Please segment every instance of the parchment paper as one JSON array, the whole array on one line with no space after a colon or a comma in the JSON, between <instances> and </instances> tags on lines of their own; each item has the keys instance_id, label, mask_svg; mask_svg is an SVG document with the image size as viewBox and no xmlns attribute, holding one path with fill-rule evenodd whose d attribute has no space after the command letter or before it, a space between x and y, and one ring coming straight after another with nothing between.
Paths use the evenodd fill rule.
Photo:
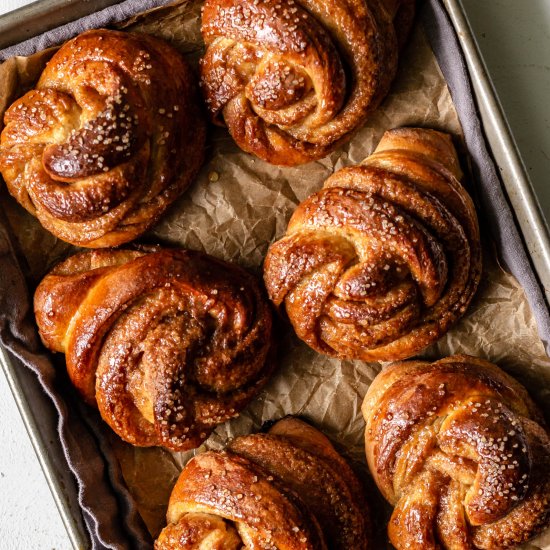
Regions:
<instances>
[{"instance_id":1,"label":"parchment paper","mask_svg":"<svg viewBox=\"0 0 550 550\"><path fill-rule=\"evenodd\" d=\"M284 234L290 216L300 201L321 187L326 178L336 170L362 161L374 148L385 130L405 125L430 127L450 132L462 156L463 170L468 173L467 160L461 140L461 129L449 92L422 30L417 26L400 60L400 69L389 96L377 112L347 146L323 160L296 168L273 167L239 150L225 129L211 129L207 162L194 185L169 211L158 225L141 240L147 242L163 242L203 250L215 256L239 263L261 275L261 265L269 244ZM318 354L298 340L285 320L280 321L279 368L265 390L237 419L217 428L203 447L187 454L170 453L159 448L141 449L125 444L113 434L112 443L121 464L124 476L150 532L155 536L162 528L169 494L181 468L189 457L208 448L222 448L230 437L257 431L264 422L290 414L301 415L323 430L351 460L364 479L375 516L380 547L385 546L385 530L389 509L383 502L367 472L364 456L363 436L364 424L360 411L361 403L370 383L383 366L375 363L334 360ZM423 355L432 359L456 353L468 353L494 361L525 384L539 404L548 403L550 390L550 360L545 352L524 293L513 277L500 268L490 242L485 241L484 273L479 291L465 318L439 342ZM158 9L137 17L118 27L162 36L181 50L195 67L203 47L200 35L200 2L192 1ZM51 236L4 192L2 199L12 226L16 231L32 288L54 263L75 249ZM0 112L34 83L52 51L25 58L16 58L0 66ZM550 532L528 547L550 550ZM465 185L475 198L475 186L466 178ZM483 216L480 212L481 231L486 237Z\"/></svg>"}]
</instances>

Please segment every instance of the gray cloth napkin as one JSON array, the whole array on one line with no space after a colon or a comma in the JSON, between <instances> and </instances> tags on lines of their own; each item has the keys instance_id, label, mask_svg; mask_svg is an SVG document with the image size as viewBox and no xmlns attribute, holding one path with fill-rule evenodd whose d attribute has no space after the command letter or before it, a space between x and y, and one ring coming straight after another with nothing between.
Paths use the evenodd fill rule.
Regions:
<instances>
[{"instance_id":1,"label":"gray cloth napkin","mask_svg":"<svg viewBox=\"0 0 550 550\"><path fill-rule=\"evenodd\" d=\"M97 414L76 401L69 404L66 396L61 396L55 385L55 370L49 355L41 345L33 318L31 297L23 275L19 268L6 221L0 203L0 343L21 361L37 374L37 381L48 395L59 415L58 432L68 465L77 479L79 492L78 497L84 520L90 536L91 546L94 550L107 549L125 550L134 549L151 549L152 541L135 507L133 500L124 483L118 463L112 452L105 432L106 428ZM27 56L51 46L59 44L86 30L107 26L124 20L143 11L166 4L168 0L126 0L91 15L57 28L17 45L0 50L0 61L16 55Z\"/></svg>"},{"instance_id":2,"label":"gray cloth napkin","mask_svg":"<svg viewBox=\"0 0 550 550\"><path fill-rule=\"evenodd\" d=\"M151 543L124 484L117 463L113 458L101 424L91 412L80 406L77 415L55 388L55 373L49 357L40 344L33 319L29 293L22 273L18 266L5 221L0 216L0 342L23 362L37 373L37 379L59 413L59 435L69 466L76 476L79 486L79 500L94 549L151 548ZM462 125L473 168L487 229L491 230L502 260L524 288L537 321L540 335L548 352L550 341L550 313L540 285L535 274L487 147L473 98L471 85L462 53L454 30L440 0L426 0L419 15L425 27L432 46L450 88ZM27 55L64 41L87 29L105 26L125 19L144 10L167 3L163 0L127 0L117 5L48 32L38 37L0 51L0 60L15 55Z\"/></svg>"},{"instance_id":3,"label":"gray cloth napkin","mask_svg":"<svg viewBox=\"0 0 550 550\"><path fill-rule=\"evenodd\" d=\"M455 31L440 0L428 0L424 6L421 17L431 45L446 80L463 129L467 148L472 162L473 173L477 186L477 195L480 199L482 210L480 219L486 230L490 231L497 247L500 258L506 267L516 278L524 289L538 326L538 332L545 346L546 352L550 354L550 312L541 284L537 277L510 205L504 191L494 163L487 146L478 111L475 104L472 87L464 57Z\"/></svg>"},{"instance_id":4,"label":"gray cloth napkin","mask_svg":"<svg viewBox=\"0 0 550 550\"><path fill-rule=\"evenodd\" d=\"M127 19L137 14L150 9L167 4L173 0L125 0L119 3L77 20L56 28L18 44L0 50L0 61L15 56L28 56L51 46L58 45L75 36L87 30L105 27Z\"/></svg>"},{"instance_id":5,"label":"gray cloth napkin","mask_svg":"<svg viewBox=\"0 0 550 550\"><path fill-rule=\"evenodd\" d=\"M58 431L68 466L77 478L79 491L78 498L84 521L89 531L94 549L108 549L125 550L133 548L151 548L151 541L122 478L119 466L109 447L103 423L98 420L98 415L79 403L69 403L66 397L61 395L56 385L56 372L49 355L40 343L34 319L31 298L22 272L18 265L4 213L0 207L0 342L18 359L36 373L38 382L49 397L59 416ZM40 415L40 410L35 410L35 415Z\"/></svg>"}]
</instances>

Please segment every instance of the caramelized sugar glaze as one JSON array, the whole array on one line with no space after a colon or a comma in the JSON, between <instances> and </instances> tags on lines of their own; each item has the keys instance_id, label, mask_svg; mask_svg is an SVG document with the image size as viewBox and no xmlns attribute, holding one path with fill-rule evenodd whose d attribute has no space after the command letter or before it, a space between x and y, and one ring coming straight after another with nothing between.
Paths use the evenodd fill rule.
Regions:
<instances>
[{"instance_id":1,"label":"caramelized sugar glaze","mask_svg":"<svg viewBox=\"0 0 550 550\"><path fill-rule=\"evenodd\" d=\"M156 222L166 209L193 181L204 159L205 127L193 74L179 53L165 42L151 36L104 30L93 30L82 34L64 44L48 63L35 88L16 101L5 113L5 126L0 139L0 170L11 194L53 234L66 242L92 248L116 246L134 239Z\"/></svg>"},{"instance_id":2,"label":"caramelized sugar glaze","mask_svg":"<svg viewBox=\"0 0 550 550\"><path fill-rule=\"evenodd\" d=\"M398 52L410 30L414 13L415 0L206 0L203 11L202 30L207 49L201 65L203 91L213 120L220 124L226 124L233 138L242 149L274 164L291 166L322 158L351 138L353 132L361 126L386 95L396 73Z\"/></svg>"},{"instance_id":3,"label":"caramelized sugar glaze","mask_svg":"<svg viewBox=\"0 0 550 550\"><path fill-rule=\"evenodd\" d=\"M173 450L185 450L199 446L218 424L236 416L263 387L274 367L271 310L257 281L243 269L200 253L186 250L154 249L150 251L122 250L88 251L75 255L59 265L41 282L35 294L35 314L43 341L49 349L65 353L68 372L73 383L88 403L97 405L103 418L120 437L133 444L143 446L161 445Z\"/></svg>"},{"instance_id":4,"label":"caramelized sugar glaze","mask_svg":"<svg viewBox=\"0 0 550 550\"><path fill-rule=\"evenodd\" d=\"M450 136L433 130L403 128L386 131L375 152L360 165L342 169L329 178L322 189L301 203L291 218L285 236L270 246L264 265L264 278L269 295L275 304L284 308L298 336L319 352L342 358L369 360L396 360L410 357L436 341L463 315L477 288L481 272L481 251L476 211L471 199L460 183L461 172Z\"/></svg>"}]
</instances>

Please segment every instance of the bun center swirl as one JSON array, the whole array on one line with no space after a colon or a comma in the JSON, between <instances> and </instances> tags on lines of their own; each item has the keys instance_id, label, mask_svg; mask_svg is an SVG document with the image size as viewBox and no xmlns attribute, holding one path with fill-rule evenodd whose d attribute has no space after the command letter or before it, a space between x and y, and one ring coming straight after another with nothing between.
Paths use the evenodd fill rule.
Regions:
<instances>
[{"instance_id":1,"label":"bun center swirl","mask_svg":"<svg viewBox=\"0 0 550 550\"><path fill-rule=\"evenodd\" d=\"M201 163L204 131L189 70L179 53L167 44L150 36L101 30L83 33L60 48L47 65L34 89L16 101L6 112L0 147L0 168L11 193L55 235L71 243L93 247L117 245L130 240L154 222L163 211L187 186ZM181 154L181 148L187 148L193 140L196 153L187 156ZM173 78L166 80L167 72L173 73Z\"/></svg>"},{"instance_id":2,"label":"bun center swirl","mask_svg":"<svg viewBox=\"0 0 550 550\"><path fill-rule=\"evenodd\" d=\"M438 148L450 155L450 166L456 170L458 166L452 146L441 134L424 130L403 130L389 131L381 142L379 149L360 166L342 169L327 180L323 189L301 203L290 220L286 236L271 246L265 261L264 276L269 295L276 305L283 305L298 335L316 350L332 355L365 359L391 359L408 357L434 341L463 313L477 286L480 268L480 250L476 216L471 201L452 172L438 160L443 157Z\"/></svg>"},{"instance_id":3,"label":"bun center swirl","mask_svg":"<svg viewBox=\"0 0 550 550\"><path fill-rule=\"evenodd\" d=\"M165 250L149 254L110 251L106 257L95 255L91 260L96 264L90 272L90 257L76 257L58 273L49 274L38 289L36 299L38 320L43 340L53 348L57 343L66 354L67 366L73 382L90 403L96 401L103 418L126 440L139 445L161 444L176 450L197 447L218 424L236 415L258 391L270 372L271 322L269 310L253 278L240 269L193 252ZM72 288L78 289L79 296L65 310L57 306L57 295ZM61 342L55 342L61 326L67 326L67 333ZM48 298L44 293L53 286L56 298ZM86 271L80 271L79 263L86 263Z\"/></svg>"},{"instance_id":4,"label":"bun center swirl","mask_svg":"<svg viewBox=\"0 0 550 550\"><path fill-rule=\"evenodd\" d=\"M514 547L530 538L546 525L550 517L550 487L546 474L550 463L550 443L543 427L538 424L541 418L523 388L494 365L472 357L455 356L430 364L421 362L399 363L382 372L369 389L363 408L366 421L366 446L369 465L377 483L387 500L395 506L388 530L391 542L398 549L420 550L481 548L490 549Z\"/></svg>"},{"instance_id":5,"label":"bun center swirl","mask_svg":"<svg viewBox=\"0 0 550 550\"><path fill-rule=\"evenodd\" d=\"M369 548L370 530L369 513L361 485L349 466L320 432L297 419L288 417L275 424L268 434L260 434L238 437L230 443L226 451L201 453L186 464L172 492L167 513L168 524L155 543L155 550L181 550L192 545L197 548L251 549L320 550L365 550Z\"/></svg>"},{"instance_id":6,"label":"bun center swirl","mask_svg":"<svg viewBox=\"0 0 550 550\"><path fill-rule=\"evenodd\" d=\"M323 157L360 125L386 94L396 69L398 45L393 21L400 4L414 4L410 1L384 5L376 0L331 1L303 0L281 2L277 0L233 0L213 1L207 0L203 10L202 31L208 49L201 64L203 90L213 119L220 124L223 119L240 147L274 164L293 165ZM402 30L406 36L412 16L410 12L403 21Z\"/></svg>"}]
</instances>

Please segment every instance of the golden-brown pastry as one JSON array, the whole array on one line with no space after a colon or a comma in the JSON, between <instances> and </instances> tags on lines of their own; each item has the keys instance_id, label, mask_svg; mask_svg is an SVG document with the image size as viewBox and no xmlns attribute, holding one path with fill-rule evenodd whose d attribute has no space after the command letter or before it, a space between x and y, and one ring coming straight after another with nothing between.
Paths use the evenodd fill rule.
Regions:
<instances>
[{"instance_id":1,"label":"golden-brown pastry","mask_svg":"<svg viewBox=\"0 0 550 550\"><path fill-rule=\"evenodd\" d=\"M366 422L366 451L370 470L383 495L395 507L388 529L391 542L399 550L474 549L496 550L513 547L531 538L550 523L550 440L541 416L523 387L492 363L472 357L458 355L435 362L407 362L395 364L378 375L369 389L363 405L363 412Z\"/></svg>"},{"instance_id":2,"label":"golden-brown pastry","mask_svg":"<svg viewBox=\"0 0 550 550\"><path fill-rule=\"evenodd\" d=\"M49 349L65 353L68 372L72 381L88 403L97 405L103 418L122 439L138 446L160 445L175 450L193 449L207 438L216 425L236 416L259 391L272 371L272 318L269 305L254 278L240 268L197 252L182 250L156 249L152 251L112 250L90 251L73 256L56 267L40 284L35 294L35 313L42 340Z\"/></svg>"},{"instance_id":3,"label":"golden-brown pastry","mask_svg":"<svg viewBox=\"0 0 550 550\"><path fill-rule=\"evenodd\" d=\"M328 439L319 431L298 419L287 417L274 425L268 433L239 437L231 442L226 451L200 454L191 460L184 468L172 492L167 513L168 526L163 530L155 544L155 550L211 549L235 550L240 549L315 550L365 550L369 545L369 513L359 481L345 461L334 449Z\"/></svg>"},{"instance_id":4,"label":"golden-brown pastry","mask_svg":"<svg viewBox=\"0 0 550 550\"><path fill-rule=\"evenodd\" d=\"M374 153L360 165L340 170L327 180L323 189L301 203L290 220L286 235L270 247L265 261L264 276L269 295L277 306L284 305L298 336L319 352L338 357L368 360L395 360L410 357L437 340L463 315L477 288L481 269L481 257L477 217L471 199L459 182L461 175L456 153L449 135L430 130L402 128L386 132Z\"/></svg>"},{"instance_id":5,"label":"golden-brown pastry","mask_svg":"<svg viewBox=\"0 0 550 550\"><path fill-rule=\"evenodd\" d=\"M200 168L204 155L205 129L193 75L180 54L165 42L150 36L104 30L92 30L84 33L65 44L49 61L35 88L16 101L5 113L5 126L0 139L0 170L11 194L53 234L63 240L79 246L92 247L116 246L134 239L155 223L166 209L189 185Z\"/></svg>"},{"instance_id":6,"label":"golden-brown pastry","mask_svg":"<svg viewBox=\"0 0 550 550\"><path fill-rule=\"evenodd\" d=\"M273 164L293 166L324 157L350 138L385 97L396 72L398 50L405 40L412 24L415 0L206 0L203 11L202 30L207 49L201 65L203 91L213 120L219 124L225 123L239 147Z\"/></svg>"}]
</instances>

